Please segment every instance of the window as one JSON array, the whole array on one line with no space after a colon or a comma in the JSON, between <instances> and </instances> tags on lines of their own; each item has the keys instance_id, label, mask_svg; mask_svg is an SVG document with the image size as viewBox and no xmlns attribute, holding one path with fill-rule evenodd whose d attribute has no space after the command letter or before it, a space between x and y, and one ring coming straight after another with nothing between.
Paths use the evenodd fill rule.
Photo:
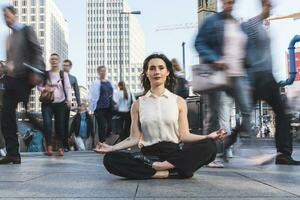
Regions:
<instances>
[{"instance_id":1,"label":"window","mask_svg":"<svg viewBox=\"0 0 300 200\"><path fill-rule=\"evenodd\" d=\"M27 10L26 8L22 8L22 14L26 14Z\"/></svg>"},{"instance_id":2,"label":"window","mask_svg":"<svg viewBox=\"0 0 300 200\"><path fill-rule=\"evenodd\" d=\"M45 4L44 0L40 0L40 2L39 0L40 6L44 6L44 2Z\"/></svg>"},{"instance_id":3,"label":"window","mask_svg":"<svg viewBox=\"0 0 300 200\"><path fill-rule=\"evenodd\" d=\"M15 7L18 6L18 1L14 1L13 4Z\"/></svg>"},{"instance_id":4,"label":"window","mask_svg":"<svg viewBox=\"0 0 300 200\"><path fill-rule=\"evenodd\" d=\"M31 4L32 6L36 5L36 0L31 0Z\"/></svg>"},{"instance_id":5,"label":"window","mask_svg":"<svg viewBox=\"0 0 300 200\"><path fill-rule=\"evenodd\" d=\"M24 0L22 2L22 6L27 6L27 2Z\"/></svg>"},{"instance_id":6,"label":"window","mask_svg":"<svg viewBox=\"0 0 300 200\"><path fill-rule=\"evenodd\" d=\"M35 16L31 16L31 21L35 21Z\"/></svg>"},{"instance_id":7,"label":"window","mask_svg":"<svg viewBox=\"0 0 300 200\"><path fill-rule=\"evenodd\" d=\"M35 8L31 8L31 14L35 14L36 11Z\"/></svg>"}]
</instances>

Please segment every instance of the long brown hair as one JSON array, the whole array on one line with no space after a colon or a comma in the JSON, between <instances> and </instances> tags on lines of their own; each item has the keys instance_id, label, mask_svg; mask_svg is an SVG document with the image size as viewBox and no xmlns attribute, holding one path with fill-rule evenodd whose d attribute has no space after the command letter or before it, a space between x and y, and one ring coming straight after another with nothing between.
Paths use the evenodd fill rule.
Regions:
<instances>
[{"instance_id":1,"label":"long brown hair","mask_svg":"<svg viewBox=\"0 0 300 200\"><path fill-rule=\"evenodd\" d=\"M124 96L127 101L128 99L128 93L125 82L124 81L120 81L118 84L119 89L123 91Z\"/></svg>"},{"instance_id":2,"label":"long brown hair","mask_svg":"<svg viewBox=\"0 0 300 200\"><path fill-rule=\"evenodd\" d=\"M158 58L164 61L169 72L169 74L165 83L165 87L172 92L174 91L174 87L176 82L176 78L174 72L174 70L171 61L163 54L162 54L155 53L150 55L144 60L143 67L143 71L141 75L141 83L144 89L144 94L145 94L150 90L151 86L150 87L150 82L146 74L148 67L149 61L152 59Z\"/></svg>"}]
</instances>

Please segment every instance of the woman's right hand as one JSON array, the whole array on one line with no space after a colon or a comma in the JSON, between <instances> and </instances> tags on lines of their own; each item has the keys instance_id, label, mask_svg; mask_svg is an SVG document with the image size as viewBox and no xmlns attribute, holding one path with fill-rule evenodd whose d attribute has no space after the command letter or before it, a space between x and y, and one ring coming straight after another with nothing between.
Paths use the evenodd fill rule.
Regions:
<instances>
[{"instance_id":1,"label":"woman's right hand","mask_svg":"<svg viewBox=\"0 0 300 200\"><path fill-rule=\"evenodd\" d=\"M113 146L103 143L99 142L96 146L96 149L95 147L94 152L99 153L107 153L113 151L114 151L114 150Z\"/></svg>"}]
</instances>

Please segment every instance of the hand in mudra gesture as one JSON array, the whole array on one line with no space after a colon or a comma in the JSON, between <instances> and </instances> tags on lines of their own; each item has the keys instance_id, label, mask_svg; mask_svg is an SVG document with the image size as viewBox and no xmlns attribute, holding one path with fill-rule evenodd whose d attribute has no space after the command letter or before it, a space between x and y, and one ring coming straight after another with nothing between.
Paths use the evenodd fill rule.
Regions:
<instances>
[{"instance_id":1,"label":"hand in mudra gesture","mask_svg":"<svg viewBox=\"0 0 300 200\"><path fill-rule=\"evenodd\" d=\"M215 131L209 134L208 137L209 138L211 138L215 140L220 140L224 139L224 138L226 135L227 134L225 130L224 129L220 129L217 131Z\"/></svg>"},{"instance_id":2,"label":"hand in mudra gesture","mask_svg":"<svg viewBox=\"0 0 300 200\"><path fill-rule=\"evenodd\" d=\"M103 143L99 142L96 146L96 149L95 147L94 152L99 153L106 153L110 152L114 150L113 147L113 146Z\"/></svg>"}]
</instances>

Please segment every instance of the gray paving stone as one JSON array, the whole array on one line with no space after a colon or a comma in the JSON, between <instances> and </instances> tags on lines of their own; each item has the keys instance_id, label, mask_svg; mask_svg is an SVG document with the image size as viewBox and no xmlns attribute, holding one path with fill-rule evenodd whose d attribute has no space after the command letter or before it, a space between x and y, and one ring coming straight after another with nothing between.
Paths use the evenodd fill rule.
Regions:
<instances>
[{"instance_id":1,"label":"gray paving stone","mask_svg":"<svg viewBox=\"0 0 300 200\"><path fill-rule=\"evenodd\" d=\"M103 156L90 152L67 152L63 158L48 158L40 154L22 154L22 165L14 165L0 166L0 199L10 200L15 199L83 199L183 199L248 199L254 200L258 199L277 200L286 199L290 200L299 199L300 195L299 180L299 167L283 166L278 166L271 164L264 166L248 166L242 163L251 156L257 154L257 148L250 149L242 149L233 160L229 163L225 169L215 169L203 168L196 172L195 176L191 179L187 180L129 180L121 179L108 173L102 164L102 160ZM300 147L295 150L295 157L299 159ZM275 151L271 148L259 150L268 153Z\"/></svg>"},{"instance_id":2,"label":"gray paving stone","mask_svg":"<svg viewBox=\"0 0 300 200\"><path fill-rule=\"evenodd\" d=\"M243 177L232 172L222 171L213 171L199 170L197 174L193 178L189 180L153 180L150 182L144 182L139 185L139 189L136 197L152 197L156 198L163 197L179 197L184 198L195 197L209 197L213 198L218 197L229 198L237 196L238 197L272 197L276 196L287 197L294 197L291 195L263 184L251 180Z\"/></svg>"},{"instance_id":3,"label":"gray paving stone","mask_svg":"<svg viewBox=\"0 0 300 200\"><path fill-rule=\"evenodd\" d=\"M213 197L197 197L191 198L187 197L185 198L135 198L135 200L172 200L170 199L179 200L185 200L189 199L194 200L192 199L207 200L241 200L239 199L248 200L284 200L296 200L300 199L300 198L290 198L286 197L282 198L267 197L263 198L259 197L252 198L234 197L228 197L230 198L224 197L219 198Z\"/></svg>"}]
</instances>

